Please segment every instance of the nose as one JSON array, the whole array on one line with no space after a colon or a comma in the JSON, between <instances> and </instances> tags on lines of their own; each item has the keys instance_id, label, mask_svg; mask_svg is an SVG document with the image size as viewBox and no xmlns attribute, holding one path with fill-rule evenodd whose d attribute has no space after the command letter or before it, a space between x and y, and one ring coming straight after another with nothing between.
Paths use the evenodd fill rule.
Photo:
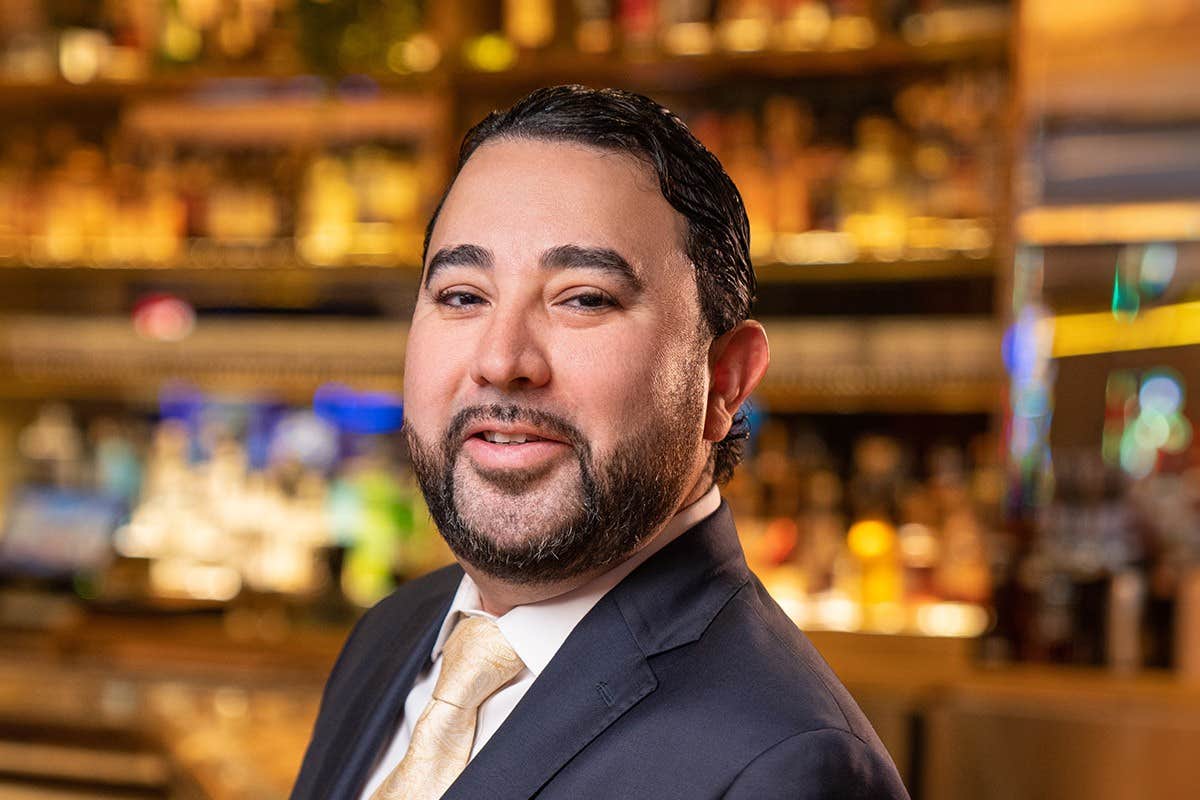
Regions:
<instances>
[{"instance_id":1,"label":"nose","mask_svg":"<svg viewBox=\"0 0 1200 800\"><path fill-rule=\"evenodd\" d=\"M482 332L471 370L471 378L479 387L491 386L503 391L537 388L546 385L550 376L550 367L536 333L536 321L527 309L518 307L503 309L497 307L490 316L489 323Z\"/></svg>"}]
</instances>

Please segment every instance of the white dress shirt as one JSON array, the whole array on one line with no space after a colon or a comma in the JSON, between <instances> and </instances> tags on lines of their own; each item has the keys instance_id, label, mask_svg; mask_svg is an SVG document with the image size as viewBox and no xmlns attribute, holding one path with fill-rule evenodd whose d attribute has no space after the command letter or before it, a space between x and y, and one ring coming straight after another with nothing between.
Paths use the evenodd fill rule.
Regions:
<instances>
[{"instance_id":1,"label":"white dress shirt","mask_svg":"<svg viewBox=\"0 0 1200 800\"><path fill-rule=\"evenodd\" d=\"M369 800L375 790L401 761L408 747L414 725L431 698L442 664L442 649L459 615L481 616L493 620L526 667L511 681L486 700L478 710L475 738L471 754L472 759L494 734L557 652L574 628L601 598L639 565L664 546L716 510L721 503L718 489L715 484L705 495L676 514L656 538L624 562L574 590L540 602L517 606L498 618L482 610L478 588L469 575L464 574L431 652L431 666L420 674L406 698L402 718L389 744L377 762L361 795L361 800Z\"/></svg>"}]
</instances>

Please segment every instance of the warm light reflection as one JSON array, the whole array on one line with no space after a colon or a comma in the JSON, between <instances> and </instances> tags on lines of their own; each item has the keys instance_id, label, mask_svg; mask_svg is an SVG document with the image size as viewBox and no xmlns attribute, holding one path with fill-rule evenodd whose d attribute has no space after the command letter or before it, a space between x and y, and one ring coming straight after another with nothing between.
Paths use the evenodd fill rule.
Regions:
<instances>
[{"instance_id":1,"label":"warm light reflection","mask_svg":"<svg viewBox=\"0 0 1200 800\"><path fill-rule=\"evenodd\" d=\"M824 596L817 598L813 606L812 620L818 628L830 630L845 631L856 631L862 627L863 617L862 606L843 594L831 593Z\"/></svg>"},{"instance_id":2,"label":"warm light reflection","mask_svg":"<svg viewBox=\"0 0 1200 800\"><path fill-rule=\"evenodd\" d=\"M875 559L891 553L895 545L896 531L887 523L876 520L863 520L852 525L847 534L847 541L850 551L856 556L865 560Z\"/></svg>"},{"instance_id":3,"label":"warm light reflection","mask_svg":"<svg viewBox=\"0 0 1200 800\"><path fill-rule=\"evenodd\" d=\"M916 613L917 628L925 635L947 637L973 637L981 635L987 628L989 620L988 612L983 608L973 604L949 602L940 602L919 607Z\"/></svg>"},{"instance_id":4,"label":"warm light reflection","mask_svg":"<svg viewBox=\"0 0 1200 800\"><path fill-rule=\"evenodd\" d=\"M771 595L794 623L803 630L855 633L963 638L979 637L987 630L991 619L989 610L980 604L955 601L895 601L862 602L847 591L834 589L817 594L807 594L802 580L796 581L789 572L782 570L764 574L764 582Z\"/></svg>"},{"instance_id":5,"label":"warm light reflection","mask_svg":"<svg viewBox=\"0 0 1200 800\"><path fill-rule=\"evenodd\" d=\"M866 629L874 632L892 634L903 633L908 626L908 612L904 604L893 602L885 602L871 605L866 608Z\"/></svg>"},{"instance_id":6,"label":"warm light reflection","mask_svg":"<svg viewBox=\"0 0 1200 800\"><path fill-rule=\"evenodd\" d=\"M468 63L476 69L486 72L498 72L511 68L516 62L518 54L513 42L499 33L490 33L478 37L468 42L464 49L464 56Z\"/></svg>"},{"instance_id":7,"label":"warm light reflection","mask_svg":"<svg viewBox=\"0 0 1200 800\"><path fill-rule=\"evenodd\" d=\"M1064 315L1043 321L1053 338L1052 354L1054 358L1193 345L1200 344L1200 301L1191 301L1145 310L1134 320L1120 321L1107 312Z\"/></svg>"},{"instance_id":8,"label":"warm light reflection","mask_svg":"<svg viewBox=\"0 0 1200 800\"><path fill-rule=\"evenodd\" d=\"M713 39L711 26L704 22L682 22L671 26L665 33L663 39L664 48L673 55L689 56L704 55L713 51Z\"/></svg>"},{"instance_id":9,"label":"warm light reflection","mask_svg":"<svg viewBox=\"0 0 1200 800\"><path fill-rule=\"evenodd\" d=\"M183 560L162 560L151 563L149 574L152 589L158 596L225 602L233 599L241 589L241 579L237 571L230 566L204 564Z\"/></svg>"},{"instance_id":10,"label":"warm light reflection","mask_svg":"<svg viewBox=\"0 0 1200 800\"><path fill-rule=\"evenodd\" d=\"M1200 202L1169 202L1063 206L1035 208L1022 213L1017 224L1019 234L1024 243L1045 245L1177 241L1200 240Z\"/></svg>"}]
</instances>

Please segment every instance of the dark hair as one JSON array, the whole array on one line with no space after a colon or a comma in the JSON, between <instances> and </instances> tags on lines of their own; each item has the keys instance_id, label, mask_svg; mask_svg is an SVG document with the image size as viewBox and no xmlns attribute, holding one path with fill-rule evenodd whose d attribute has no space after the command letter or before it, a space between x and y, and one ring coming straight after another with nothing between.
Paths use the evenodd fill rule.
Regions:
<instances>
[{"instance_id":1,"label":"dark hair","mask_svg":"<svg viewBox=\"0 0 1200 800\"><path fill-rule=\"evenodd\" d=\"M749 253L749 224L740 193L719 162L673 113L644 95L616 89L591 89L576 84L537 89L506 110L492 112L464 135L455 172L455 178L473 153L488 140L500 137L572 142L638 157L654 169L665 200L687 219L686 253L695 268L699 302L709 336L720 336L748 317L756 293L756 281ZM713 446L714 481L725 484L743 455L744 425L734 425L730 435ZM423 258L427 257L430 238L439 213L453 182L452 178L425 231Z\"/></svg>"}]
</instances>

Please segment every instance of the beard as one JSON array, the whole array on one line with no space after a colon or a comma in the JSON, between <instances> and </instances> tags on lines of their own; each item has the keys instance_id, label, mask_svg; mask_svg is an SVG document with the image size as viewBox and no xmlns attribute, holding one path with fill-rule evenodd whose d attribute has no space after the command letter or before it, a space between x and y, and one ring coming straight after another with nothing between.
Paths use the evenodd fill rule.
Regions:
<instances>
[{"instance_id":1,"label":"beard","mask_svg":"<svg viewBox=\"0 0 1200 800\"><path fill-rule=\"evenodd\" d=\"M703 394L691 386L679 390L661 413L621 440L612 453L599 462L585 436L565 418L544 411L511 404L474 405L456 413L439 443L424 444L408 424L404 428L416 475L435 524L457 558L489 576L514 584L544 584L568 580L619 563L639 548L675 511L684 494L695 463L704 405ZM460 458L466 428L480 419L529 424L567 443L575 457L533 470L484 470ZM551 480L556 470L575 474L561 490L533 501L541 483ZM486 498L498 494L503 502L499 509ZM481 480L485 488L466 485Z\"/></svg>"}]
</instances>

